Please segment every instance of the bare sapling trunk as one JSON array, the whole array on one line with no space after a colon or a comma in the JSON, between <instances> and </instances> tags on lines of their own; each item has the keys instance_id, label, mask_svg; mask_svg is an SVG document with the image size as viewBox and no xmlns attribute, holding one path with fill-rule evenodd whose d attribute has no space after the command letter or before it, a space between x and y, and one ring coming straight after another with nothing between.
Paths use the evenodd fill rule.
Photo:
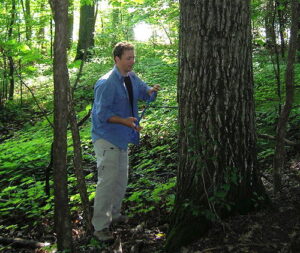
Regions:
<instances>
[{"instance_id":1,"label":"bare sapling trunk","mask_svg":"<svg viewBox=\"0 0 300 253\"><path fill-rule=\"evenodd\" d=\"M281 172L285 165L285 140L288 120L292 108L294 95L294 65L296 57L299 26L298 28L299 16L299 4L300 4L298 0L292 0L292 19L291 32L289 46L288 54L287 65L285 76L286 92L285 103L278 120L276 135L276 140L275 153L273 163L274 194L280 190L281 184Z\"/></svg>"}]
</instances>

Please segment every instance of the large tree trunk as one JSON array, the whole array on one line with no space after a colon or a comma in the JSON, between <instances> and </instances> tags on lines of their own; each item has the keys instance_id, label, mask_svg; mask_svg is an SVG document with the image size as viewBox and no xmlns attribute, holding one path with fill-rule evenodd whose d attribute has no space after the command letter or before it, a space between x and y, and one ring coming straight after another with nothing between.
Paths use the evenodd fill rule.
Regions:
<instances>
[{"instance_id":1,"label":"large tree trunk","mask_svg":"<svg viewBox=\"0 0 300 253\"><path fill-rule=\"evenodd\" d=\"M68 12L68 0L51 0L52 6L54 12L55 28L54 51L54 128L53 161L54 185L55 207L55 228L57 236L57 246L59 251L66 250L72 250L72 240L70 216L67 183L67 162L66 158L67 152L67 136L68 114L68 96L69 78L67 66L67 45L68 41L67 34Z\"/></svg>"},{"instance_id":2,"label":"large tree trunk","mask_svg":"<svg viewBox=\"0 0 300 253\"><path fill-rule=\"evenodd\" d=\"M216 1L206 0L200 1L180 0L180 35L178 92L179 108L179 162L177 176L177 190L174 210L167 242L167 252L176 252L181 246L189 243L205 233L210 226L211 221L235 212L246 213L256 205L260 205L259 198L266 195L258 174L256 154L256 140L252 69L250 13L249 8L250 0L224 0Z\"/></svg>"},{"instance_id":3,"label":"large tree trunk","mask_svg":"<svg viewBox=\"0 0 300 253\"><path fill-rule=\"evenodd\" d=\"M95 20L95 4L94 0L91 5L87 5L84 1L80 1L83 3L80 9L80 21L79 34L79 38L77 48L77 53L75 59L76 60L83 60L84 50L89 49L94 46L94 40Z\"/></svg>"},{"instance_id":4,"label":"large tree trunk","mask_svg":"<svg viewBox=\"0 0 300 253\"><path fill-rule=\"evenodd\" d=\"M274 191L274 193L278 192L281 186L281 171L284 167L285 163L285 140L287 124L292 107L293 103L294 91L294 66L296 55L297 49L298 35L299 27L298 29L299 15L300 13L298 12L300 4L297 0L292 0L292 21L290 41L289 44L288 59L285 77L286 87L286 91L285 104L281 112L278 122L277 126L276 141L275 152L273 164Z\"/></svg>"}]
</instances>

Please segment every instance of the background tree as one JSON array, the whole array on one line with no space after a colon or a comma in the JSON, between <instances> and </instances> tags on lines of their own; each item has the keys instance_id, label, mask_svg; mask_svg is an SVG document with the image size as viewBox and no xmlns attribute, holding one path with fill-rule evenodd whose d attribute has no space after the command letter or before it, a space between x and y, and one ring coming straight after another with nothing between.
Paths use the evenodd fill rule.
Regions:
<instances>
[{"instance_id":1,"label":"background tree","mask_svg":"<svg viewBox=\"0 0 300 253\"><path fill-rule=\"evenodd\" d=\"M85 48L86 49L90 49L94 46L94 42L95 20L95 1L93 0L88 1L84 0L81 0L80 13L79 37L77 46L77 50L75 60L82 60L83 58Z\"/></svg>"},{"instance_id":2,"label":"background tree","mask_svg":"<svg viewBox=\"0 0 300 253\"><path fill-rule=\"evenodd\" d=\"M68 21L68 36L69 40L68 45L68 49L70 49L72 45L73 40L73 36L74 20L74 0L70 0L69 2Z\"/></svg>"},{"instance_id":3,"label":"background tree","mask_svg":"<svg viewBox=\"0 0 300 253\"><path fill-rule=\"evenodd\" d=\"M9 51L8 53L9 71L9 78L10 82L9 91L9 100L12 100L14 95L15 82L14 73L15 71L13 55L12 51ZM8 40L12 40L13 38L13 34L14 26L16 19L16 1L14 0L12 0L11 15L10 21L8 29Z\"/></svg>"},{"instance_id":4,"label":"background tree","mask_svg":"<svg viewBox=\"0 0 300 253\"><path fill-rule=\"evenodd\" d=\"M23 0L21 0L22 9L23 11L23 15L25 18L25 25L26 33L25 31L26 39L30 44L30 42L32 34L31 13L31 9L30 0L25 0L25 4Z\"/></svg>"},{"instance_id":5,"label":"background tree","mask_svg":"<svg viewBox=\"0 0 300 253\"><path fill-rule=\"evenodd\" d=\"M237 211L245 213L252 209L259 197L264 196L264 192L257 167L256 150L256 139L251 50L251 30L250 23L249 0L197 1L181 0L180 5L180 32L178 94L179 110L179 161L177 175L177 189L174 210L167 242L167 251L172 252L180 249L181 245L187 244L205 233L210 226L211 221Z\"/></svg>"},{"instance_id":6,"label":"background tree","mask_svg":"<svg viewBox=\"0 0 300 253\"><path fill-rule=\"evenodd\" d=\"M67 65L68 25L68 0L51 0L52 9L54 14L55 26L54 57L53 67L54 73L54 133L53 156L54 191L55 203L55 228L57 236L57 246L59 251L72 249L72 241L71 228L68 193L67 185L67 162L66 158L67 152L67 136L68 114L68 90L70 85Z\"/></svg>"},{"instance_id":7,"label":"background tree","mask_svg":"<svg viewBox=\"0 0 300 253\"><path fill-rule=\"evenodd\" d=\"M298 0L292 0L292 8L291 33L290 38L288 55L285 79L286 90L285 103L281 112L280 113L277 125L276 142L273 168L274 186L274 191L275 193L279 191L281 186L281 172L285 166L285 142L284 140L286 136L287 124L292 109L294 97L294 64L296 59L296 55L298 44L298 38L299 26L298 28L299 20L299 9L300 4Z\"/></svg>"}]
</instances>

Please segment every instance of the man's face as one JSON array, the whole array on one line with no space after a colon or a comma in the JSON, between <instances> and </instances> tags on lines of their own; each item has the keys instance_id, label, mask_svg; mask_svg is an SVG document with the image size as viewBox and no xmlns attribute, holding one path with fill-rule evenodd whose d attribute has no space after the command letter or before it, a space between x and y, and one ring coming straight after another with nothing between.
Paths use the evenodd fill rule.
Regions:
<instances>
[{"instance_id":1,"label":"man's face","mask_svg":"<svg viewBox=\"0 0 300 253\"><path fill-rule=\"evenodd\" d=\"M119 69L121 73L122 74L126 74L131 71L132 71L135 60L134 50L125 50L120 58L118 57L119 56L115 57L116 64Z\"/></svg>"}]
</instances>

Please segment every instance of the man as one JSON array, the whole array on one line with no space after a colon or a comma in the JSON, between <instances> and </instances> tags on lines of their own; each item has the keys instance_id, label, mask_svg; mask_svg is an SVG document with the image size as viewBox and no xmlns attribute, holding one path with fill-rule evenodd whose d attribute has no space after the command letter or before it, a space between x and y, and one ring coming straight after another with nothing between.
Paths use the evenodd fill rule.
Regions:
<instances>
[{"instance_id":1,"label":"man","mask_svg":"<svg viewBox=\"0 0 300 253\"><path fill-rule=\"evenodd\" d=\"M125 194L128 178L128 155L127 151L128 143L134 142L133 138L134 132L139 132L142 128L137 124L138 112L137 103L139 99L146 100L150 98L153 93L159 91L159 85L155 85L153 88L149 87L136 76L132 71L135 60L134 49L133 45L125 42L120 42L114 47L113 54L115 64L114 68L109 72L98 80L94 89L94 103L92 113L92 138L97 159L98 179L94 204L94 212L92 221L95 231L93 236L102 241L109 241L114 239L109 227L111 223L127 222L128 218L120 213L121 209L121 204Z\"/></svg>"}]
</instances>

